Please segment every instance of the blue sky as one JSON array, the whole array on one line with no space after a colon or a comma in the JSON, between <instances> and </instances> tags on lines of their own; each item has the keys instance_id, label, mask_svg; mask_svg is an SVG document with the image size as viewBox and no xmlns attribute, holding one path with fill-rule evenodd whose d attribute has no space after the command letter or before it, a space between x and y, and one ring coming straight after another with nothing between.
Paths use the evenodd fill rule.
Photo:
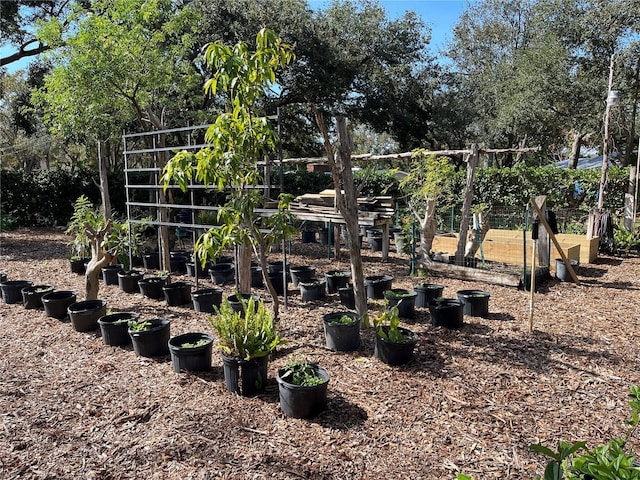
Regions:
<instances>
[{"instance_id":1,"label":"blue sky","mask_svg":"<svg viewBox=\"0 0 640 480\"><path fill-rule=\"evenodd\" d=\"M379 2L385 9L391 18L397 17L409 10L415 11L432 30L432 39L430 45L431 49L434 54L445 46L446 42L451 38L453 29L461 14L467 8L468 0L380 0ZM313 9L323 8L330 4L330 0L307 0L309 6ZM14 63L7 67L10 73L27 66L30 59L24 59L23 61ZM13 50L0 47L0 53Z\"/></svg>"},{"instance_id":2,"label":"blue sky","mask_svg":"<svg viewBox=\"0 0 640 480\"><path fill-rule=\"evenodd\" d=\"M462 13L473 0L468 1L466 0L379 0L379 2L385 9L391 18L399 17L405 12L409 10L415 11L425 22L432 30L431 50L435 53L440 49L444 48L447 41L452 37L453 29ZM327 0L307 0L309 5L313 9L322 8L328 6L331 2Z\"/></svg>"}]
</instances>

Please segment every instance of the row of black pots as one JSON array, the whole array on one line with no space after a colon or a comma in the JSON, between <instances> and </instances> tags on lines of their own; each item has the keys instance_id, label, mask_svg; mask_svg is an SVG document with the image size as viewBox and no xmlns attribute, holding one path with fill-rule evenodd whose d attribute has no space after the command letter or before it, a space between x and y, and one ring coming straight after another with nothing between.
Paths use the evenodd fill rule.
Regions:
<instances>
[{"instance_id":1,"label":"row of black pots","mask_svg":"<svg viewBox=\"0 0 640 480\"><path fill-rule=\"evenodd\" d=\"M185 273L195 278L197 272L197 277L205 277L210 267L218 263L230 263L234 260L229 256L220 257L214 261L206 261L204 268L201 262L195 260L193 255L186 251L178 251L170 251L170 271L176 273ZM143 265L146 270L160 270L160 254L157 252L143 254L142 259Z\"/></svg>"},{"instance_id":2,"label":"row of black pots","mask_svg":"<svg viewBox=\"0 0 640 480\"><path fill-rule=\"evenodd\" d=\"M361 342L360 329L361 325L360 316L353 312L333 312L323 316L326 346L330 349L336 351L353 351L359 349ZM400 365L408 363L413 358L413 352L418 340L418 336L409 330L402 327L398 327L402 333L405 340L399 343L391 341L376 334L374 349L374 357L389 365ZM351 318L352 322L342 321L344 317ZM388 332L389 327L385 326L382 331Z\"/></svg>"}]
</instances>

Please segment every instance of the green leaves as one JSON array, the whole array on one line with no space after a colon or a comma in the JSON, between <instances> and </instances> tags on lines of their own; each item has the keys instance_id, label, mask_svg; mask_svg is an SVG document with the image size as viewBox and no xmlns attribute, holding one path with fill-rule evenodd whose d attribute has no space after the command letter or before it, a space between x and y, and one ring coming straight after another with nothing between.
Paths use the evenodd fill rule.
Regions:
<instances>
[{"instance_id":1,"label":"green leaves","mask_svg":"<svg viewBox=\"0 0 640 480\"><path fill-rule=\"evenodd\" d=\"M586 442L577 442L572 444L562 441L558 442L558 451L556 452L540 444L530 445L529 449L542 454L552 459L547 464L544 475L543 480L563 480L564 477L563 462L576 452L585 447Z\"/></svg>"},{"instance_id":2,"label":"green leaves","mask_svg":"<svg viewBox=\"0 0 640 480\"><path fill-rule=\"evenodd\" d=\"M256 302L251 296L248 301L242 301L243 312L235 312L226 298L217 311L215 316L209 318L209 322L219 338L219 346L225 355L247 360L265 356L272 352L283 340L274 324L270 313L266 309L262 300Z\"/></svg>"},{"instance_id":3,"label":"green leaves","mask_svg":"<svg viewBox=\"0 0 640 480\"><path fill-rule=\"evenodd\" d=\"M543 480L554 480L591 478L595 480L640 480L640 468L635 465L635 457L624 450L627 441L634 432L638 422L638 414L640 410L640 388L632 385L629 404L632 409L632 418L628 422L632 427L625 439L612 439L607 443L589 450L582 454L576 455L579 451L586 448L586 442L582 441L571 443L560 441L556 452L540 444L528 446L532 451L540 453L550 458L545 469Z\"/></svg>"}]
</instances>

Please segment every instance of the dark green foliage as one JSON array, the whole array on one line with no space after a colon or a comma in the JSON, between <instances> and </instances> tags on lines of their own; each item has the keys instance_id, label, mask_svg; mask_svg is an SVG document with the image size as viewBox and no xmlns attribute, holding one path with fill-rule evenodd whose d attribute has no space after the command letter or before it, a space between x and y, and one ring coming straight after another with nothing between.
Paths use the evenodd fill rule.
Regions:
<instances>
[{"instance_id":1,"label":"dark green foliage","mask_svg":"<svg viewBox=\"0 0 640 480\"><path fill-rule=\"evenodd\" d=\"M553 167L534 167L519 165L512 168L478 168L474 180L474 203L483 203L494 209L500 207L522 208L522 220L528 200L538 195L547 195L547 204L553 209L575 209L576 215L585 216L596 203L601 170L572 170ZM13 217L19 226L54 225L66 225L73 212L73 203L83 193L95 204L100 204L99 181L97 172L86 170L69 171L58 169L31 172L20 170L0 170L0 183L2 190L0 214ZM299 169L286 169L284 176L284 191L295 196L307 193L317 193L333 186L330 174ZM402 194L391 172L364 170L355 174L356 187L361 188L361 195L392 195L397 203L402 203ZM609 179L605 200L605 207L615 210L622 208L629 175L628 168L611 167L609 171ZM451 206L458 216L462 206L466 172L464 168L456 172L451 195L439 207L440 228L449 230ZM113 211L122 215L126 213L125 199L124 176L122 172L109 173L109 186ZM146 173L130 174L130 183L143 184L150 182ZM202 193L195 203L218 204L214 194ZM279 170L274 168L271 177L272 185L279 186ZM584 192L577 196L574 195L576 181ZM454 220L455 229L459 224L459 217ZM138 195L146 195L145 191L138 190ZM567 231L563 222L560 231Z\"/></svg>"},{"instance_id":2,"label":"dark green foliage","mask_svg":"<svg viewBox=\"0 0 640 480\"><path fill-rule=\"evenodd\" d=\"M370 169L365 169L354 172L354 183L361 196L391 196L398 201L402 195L400 191L399 182L391 171L376 170Z\"/></svg>"},{"instance_id":3,"label":"dark green foliage","mask_svg":"<svg viewBox=\"0 0 640 480\"><path fill-rule=\"evenodd\" d=\"M85 195L93 204L101 204L98 172L87 170L78 170L70 171L58 169L29 172L22 170L0 170L0 183L2 190L0 209L2 216L9 215L15 218L19 226L56 225L66 225L73 213L73 205L78 196ZM125 201L124 180L122 172L116 172L109 175L109 186L111 195L113 212L126 213Z\"/></svg>"},{"instance_id":4,"label":"dark green foliage","mask_svg":"<svg viewBox=\"0 0 640 480\"><path fill-rule=\"evenodd\" d=\"M305 168L291 169L286 168L283 172L283 183L284 185L283 192L294 196L302 195L306 193L317 193L328 188L332 188L332 179L330 174L321 172L308 172ZM280 183L280 169L273 169L271 177L272 185L279 187Z\"/></svg>"}]
</instances>

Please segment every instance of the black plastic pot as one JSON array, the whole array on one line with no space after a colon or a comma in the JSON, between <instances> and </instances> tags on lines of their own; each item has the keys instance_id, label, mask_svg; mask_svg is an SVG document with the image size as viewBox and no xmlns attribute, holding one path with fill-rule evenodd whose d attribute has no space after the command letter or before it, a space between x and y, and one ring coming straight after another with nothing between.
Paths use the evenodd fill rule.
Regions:
<instances>
[{"instance_id":1,"label":"black plastic pot","mask_svg":"<svg viewBox=\"0 0 640 480\"><path fill-rule=\"evenodd\" d=\"M102 268L102 277L105 285L119 285L118 272L123 270L123 264L110 264L112 265L107 265Z\"/></svg>"},{"instance_id":2,"label":"black plastic pot","mask_svg":"<svg viewBox=\"0 0 640 480\"><path fill-rule=\"evenodd\" d=\"M341 237L345 246L346 249L350 248L350 245L348 233L345 226L341 226ZM361 248L362 248L362 243L363 235L359 235L358 238L359 243Z\"/></svg>"},{"instance_id":3,"label":"black plastic pot","mask_svg":"<svg viewBox=\"0 0 640 480\"><path fill-rule=\"evenodd\" d=\"M165 284L165 277L146 277L148 278L143 278L138 281L138 286L139 290L145 297L153 299L159 299L164 298L163 288Z\"/></svg>"},{"instance_id":4,"label":"black plastic pot","mask_svg":"<svg viewBox=\"0 0 640 480\"><path fill-rule=\"evenodd\" d=\"M328 371L319 365L313 364L313 367L317 375L326 381L318 385L312 386L299 386L289 383L280 377L284 373L284 369L279 369L276 379L279 389L280 408L288 417L297 418L311 418L316 416L321 412L326 409L327 399L327 389L330 378Z\"/></svg>"},{"instance_id":5,"label":"black plastic pot","mask_svg":"<svg viewBox=\"0 0 640 480\"><path fill-rule=\"evenodd\" d=\"M263 277L262 272L262 268L258 266L251 266L251 287L254 288L262 288L264 285Z\"/></svg>"},{"instance_id":6,"label":"black plastic pot","mask_svg":"<svg viewBox=\"0 0 640 480\"><path fill-rule=\"evenodd\" d=\"M283 277L282 271L274 273L269 273L268 275L276 292L276 294L281 296L284 295L285 289L285 280Z\"/></svg>"},{"instance_id":7,"label":"black plastic pot","mask_svg":"<svg viewBox=\"0 0 640 480\"><path fill-rule=\"evenodd\" d=\"M213 336L206 333L187 333L173 337L169 340L168 345L171 356L173 370L176 374L182 371L208 371L211 369ZM185 344L195 344L203 340L207 342L203 345L195 346L185 346Z\"/></svg>"},{"instance_id":8,"label":"black plastic pot","mask_svg":"<svg viewBox=\"0 0 640 480\"><path fill-rule=\"evenodd\" d=\"M300 281L299 285L300 289L301 297L302 301L314 301L319 300L325 297L326 291L326 283L324 279L320 280L316 279L312 279L309 281Z\"/></svg>"},{"instance_id":9,"label":"black plastic pot","mask_svg":"<svg viewBox=\"0 0 640 480\"><path fill-rule=\"evenodd\" d=\"M415 313L415 300L417 296L417 292L406 289L392 289L384 291L384 297L387 301L389 307L397 306L398 310L398 316L404 318L413 318Z\"/></svg>"},{"instance_id":10,"label":"black plastic pot","mask_svg":"<svg viewBox=\"0 0 640 480\"><path fill-rule=\"evenodd\" d=\"M70 318L74 330L81 332L85 332L95 330L98 328L98 319L102 317L106 314L106 302L102 300L88 300L84 301L78 302L72 304L67 308L67 312Z\"/></svg>"},{"instance_id":11,"label":"black plastic pot","mask_svg":"<svg viewBox=\"0 0 640 480\"><path fill-rule=\"evenodd\" d=\"M190 277L195 277L197 272L197 277L201 279L206 277L208 273L207 273L213 264L209 262L206 262L204 269L200 261L194 262L196 261L191 261L186 263L186 267L187 275L192 276Z\"/></svg>"},{"instance_id":12,"label":"black plastic pot","mask_svg":"<svg viewBox=\"0 0 640 480\"><path fill-rule=\"evenodd\" d=\"M558 258L556 261L556 271L555 275L560 281L565 282L572 282L573 280L569 271L567 267L562 259ZM577 274L579 265L579 260L569 259L569 263L576 274Z\"/></svg>"},{"instance_id":13,"label":"black plastic pot","mask_svg":"<svg viewBox=\"0 0 640 480\"><path fill-rule=\"evenodd\" d=\"M392 288L393 276L389 275L380 275L378 276L369 276L365 277L364 282L366 288L367 294L367 298L374 299L384 299L384 291Z\"/></svg>"},{"instance_id":14,"label":"black plastic pot","mask_svg":"<svg viewBox=\"0 0 640 480\"><path fill-rule=\"evenodd\" d=\"M172 273L183 274L187 273L187 267L186 265L189 260L189 255L187 252L183 252L170 252L170 270Z\"/></svg>"},{"instance_id":15,"label":"black plastic pot","mask_svg":"<svg viewBox=\"0 0 640 480\"><path fill-rule=\"evenodd\" d=\"M315 243L316 241L316 232L314 231L302 231L301 237L302 241L302 243Z\"/></svg>"},{"instance_id":16,"label":"black plastic pot","mask_svg":"<svg viewBox=\"0 0 640 480\"><path fill-rule=\"evenodd\" d=\"M229 263L216 263L210 267L209 272L211 279L215 284L222 285L228 284L233 282L235 277L235 269L233 264Z\"/></svg>"},{"instance_id":17,"label":"black plastic pot","mask_svg":"<svg viewBox=\"0 0 640 480\"><path fill-rule=\"evenodd\" d=\"M442 294L444 287L443 285L428 283L422 283L420 284L415 284L413 287L417 294L415 302L415 307L419 308L423 308L428 307L429 301L442 296Z\"/></svg>"},{"instance_id":18,"label":"black plastic pot","mask_svg":"<svg viewBox=\"0 0 640 480\"><path fill-rule=\"evenodd\" d=\"M6 304L14 304L23 302L22 289L26 287L31 287L33 284L33 282L25 280L13 280L11 281L7 281L0 283L0 288L2 292L2 298Z\"/></svg>"},{"instance_id":19,"label":"black plastic pot","mask_svg":"<svg viewBox=\"0 0 640 480\"><path fill-rule=\"evenodd\" d=\"M326 345L329 349L336 351L350 351L357 350L361 344L360 327L360 318L359 314L352 312L333 312L323 316ZM346 316L355 320L352 324L336 323L332 321Z\"/></svg>"},{"instance_id":20,"label":"black plastic pot","mask_svg":"<svg viewBox=\"0 0 640 480\"><path fill-rule=\"evenodd\" d=\"M191 284L187 282L172 282L174 283L165 284L162 288L166 302L168 306L178 306L188 304L192 302L191 295Z\"/></svg>"},{"instance_id":21,"label":"black plastic pot","mask_svg":"<svg viewBox=\"0 0 640 480\"><path fill-rule=\"evenodd\" d=\"M134 351L137 356L150 357L168 355L169 351L168 343L170 336L170 321L163 318L154 318L147 321L151 323L150 329L139 331L132 331L130 326L128 332L131 338Z\"/></svg>"},{"instance_id":22,"label":"black plastic pot","mask_svg":"<svg viewBox=\"0 0 640 480\"><path fill-rule=\"evenodd\" d=\"M142 258L143 260L143 265L145 269L150 270L160 270L160 257L158 252L151 253L143 254Z\"/></svg>"},{"instance_id":23,"label":"black plastic pot","mask_svg":"<svg viewBox=\"0 0 640 480\"><path fill-rule=\"evenodd\" d=\"M22 288L21 292L25 309L43 309L42 298L43 295L54 291L54 287L51 285L36 285L34 286L29 286Z\"/></svg>"},{"instance_id":24,"label":"black plastic pot","mask_svg":"<svg viewBox=\"0 0 640 480\"><path fill-rule=\"evenodd\" d=\"M399 232L394 232L393 235L396 251L396 252L400 254L403 253L404 245L405 241L403 233L401 231Z\"/></svg>"},{"instance_id":25,"label":"black plastic pot","mask_svg":"<svg viewBox=\"0 0 640 480\"><path fill-rule=\"evenodd\" d=\"M350 284L346 286L338 289L338 292L341 304L347 308L351 309L355 309L355 296L353 288Z\"/></svg>"},{"instance_id":26,"label":"black plastic pot","mask_svg":"<svg viewBox=\"0 0 640 480\"><path fill-rule=\"evenodd\" d=\"M119 288L126 293L135 293L139 292L139 288L138 283L143 277L143 273L137 270L133 270L125 271L122 270L117 273L118 277Z\"/></svg>"},{"instance_id":27,"label":"black plastic pot","mask_svg":"<svg viewBox=\"0 0 640 480\"><path fill-rule=\"evenodd\" d=\"M233 294L227 297L227 299L232 309L237 312L244 313L244 306L248 303L249 299L253 297L254 301L254 305L257 310L258 306L258 302L260 301L260 296L255 294L245 293L239 293L237 294Z\"/></svg>"},{"instance_id":28,"label":"black plastic pot","mask_svg":"<svg viewBox=\"0 0 640 480\"><path fill-rule=\"evenodd\" d=\"M291 280L294 286L297 286L301 282L306 282L310 281L314 278L316 270L315 267L306 265L304 266L294 266L289 269L291 276Z\"/></svg>"},{"instance_id":29,"label":"black plastic pot","mask_svg":"<svg viewBox=\"0 0 640 480\"><path fill-rule=\"evenodd\" d=\"M351 278L351 271L332 270L325 273L325 276L327 291L330 294L338 292L338 289L346 286L349 282Z\"/></svg>"},{"instance_id":30,"label":"black plastic pot","mask_svg":"<svg viewBox=\"0 0 640 480\"><path fill-rule=\"evenodd\" d=\"M375 252L382 251L383 236L382 233L371 233L367 238L372 251Z\"/></svg>"},{"instance_id":31,"label":"black plastic pot","mask_svg":"<svg viewBox=\"0 0 640 480\"><path fill-rule=\"evenodd\" d=\"M224 263L233 264L234 262L234 258L231 256L221 256L217 258L216 258L214 262L214 264L220 264Z\"/></svg>"},{"instance_id":32,"label":"black plastic pot","mask_svg":"<svg viewBox=\"0 0 640 480\"><path fill-rule=\"evenodd\" d=\"M387 339L383 338L376 334L374 350L374 356L386 364L394 366L408 363L413 357L413 352L418 340L418 336L409 330L398 326L398 330L402 332L406 340L400 343L393 342ZM388 325L381 328L388 334L389 329Z\"/></svg>"},{"instance_id":33,"label":"black plastic pot","mask_svg":"<svg viewBox=\"0 0 640 480\"><path fill-rule=\"evenodd\" d=\"M220 306L222 299L223 290L219 288L208 288L196 290L191 293L194 309L196 312L213 313L215 312L215 308Z\"/></svg>"},{"instance_id":34,"label":"black plastic pot","mask_svg":"<svg viewBox=\"0 0 640 480\"><path fill-rule=\"evenodd\" d=\"M463 311L465 315L481 317L487 317L489 313L489 303L490 293L482 290L458 290L457 295L458 299L464 303Z\"/></svg>"},{"instance_id":35,"label":"black plastic pot","mask_svg":"<svg viewBox=\"0 0 640 480\"><path fill-rule=\"evenodd\" d=\"M70 305L76 302L76 292L65 290L60 291L54 291L46 294L41 297L46 316L59 319L64 319L68 314L67 310Z\"/></svg>"},{"instance_id":36,"label":"black plastic pot","mask_svg":"<svg viewBox=\"0 0 640 480\"><path fill-rule=\"evenodd\" d=\"M442 326L448 328L454 329L463 327L464 321L464 306L463 302L457 299L447 298L441 298L430 301L429 303L429 307L431 322L434 326Z\"/></svg>"},{"instance_id":37,"label":"black plastic pot","mask_svg":"<svg viewBox=\"0 0 640 480\"><path fill-rule=\"evenodd\" d=\"M323 228L318 231L318 236L319 242L323 245L327 245L329 241L329 229Z\"/></svg>"},{"instance_id":38,"label":"black plastic pot","mask_svg":"<svg viewBox=\"0 0 640 480\"><path fill-rule=\"evenodd\" d=\"M128 332L128 322L139 318L139 314L132 312L119 312L102 316L98 320L98 324L100 328L102 338L105 345L114 346L123 346L131 343L131 338Z\"/></svg>"},{"instance_id":39,"label":"black plastic pot","mask_svg":"<svg viewBox=\"0 0 640 480\"><path fill-rule=\"evenodd\" d=\"M223 355L221 355L223 362L223 370L226 387L228 391L247 397L255 395L263 392L267 383L267 374L268 356L259 357L248 361Z\"/></svg>"},{"instance_id":40,"label":"black plastic pot","mask_svg":"<svg viewBox=\"0 0 640 480\"><path fill-rule=\"evenodd\" d=\"M73 259L69 261L70 269L72 273L80 274L84 274L86 271L86 266L90 259L91 258L80 258L78 259Z\"/></svg>"}]
</instances>

